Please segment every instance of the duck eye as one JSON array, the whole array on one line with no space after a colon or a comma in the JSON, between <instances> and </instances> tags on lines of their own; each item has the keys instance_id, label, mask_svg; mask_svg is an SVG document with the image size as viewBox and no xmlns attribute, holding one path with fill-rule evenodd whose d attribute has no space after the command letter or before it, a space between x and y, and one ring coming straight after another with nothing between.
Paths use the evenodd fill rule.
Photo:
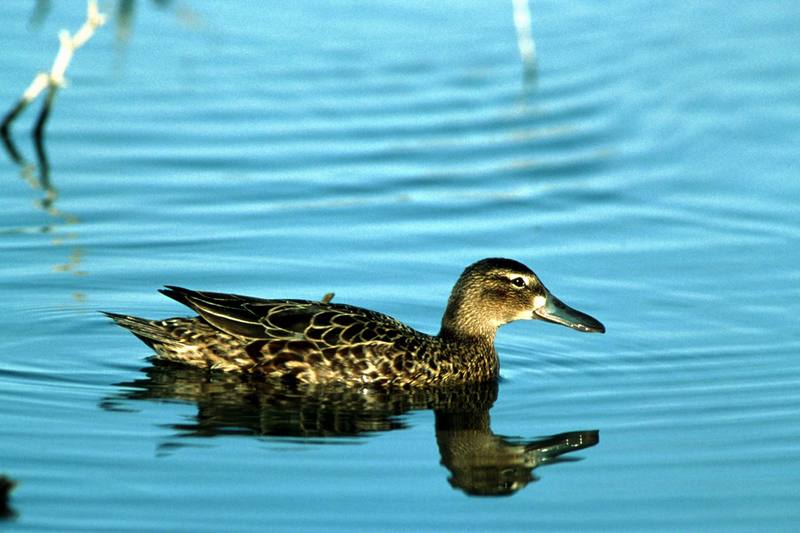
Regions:
<instances>
[{"instance_id":1,"label":"duck eye","mask_svg":"<svg viewBox=\"0 0 800 533\"><path fill-rule=\"evenodd\" d=\"M512 284L516 287L521 288L526 286L525 281L522 277L516 277L510 280Z\"/></svg>"}]
</instances>

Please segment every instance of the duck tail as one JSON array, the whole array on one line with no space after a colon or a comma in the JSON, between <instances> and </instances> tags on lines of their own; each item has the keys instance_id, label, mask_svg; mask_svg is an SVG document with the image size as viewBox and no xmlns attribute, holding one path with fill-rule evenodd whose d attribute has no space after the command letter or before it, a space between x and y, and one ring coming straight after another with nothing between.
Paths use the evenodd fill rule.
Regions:
<instances>
[{"instance_id":1,"label":"duck tail","mask_svg":"<svg viewBox=\"0 0 800 533\"><path fill-rule=\"evenodd\" d=\"M173 338L165 328L156 322L133 316L102 311L100 312L110 318L118 325L128 330L153 349L156 344L161 344L175 342Z\"/></svg>"}]
</instances>

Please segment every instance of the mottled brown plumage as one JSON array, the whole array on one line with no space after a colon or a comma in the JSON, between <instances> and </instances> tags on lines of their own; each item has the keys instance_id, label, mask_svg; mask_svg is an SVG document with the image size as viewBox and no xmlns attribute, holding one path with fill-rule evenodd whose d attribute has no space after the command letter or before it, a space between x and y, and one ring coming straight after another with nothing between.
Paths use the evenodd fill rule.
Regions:
<instances>
[{"instance_id":1,"label":"mottled brown plumage","mask_svg":"<svg viewBox=\"0 0 800 533\"><path fill-rule=\"evenodd\" d=\"M483 259L467 267L453 288L439 334L434 336L419 332L388 316L358 307L322 301L290 300L269 300L231 294L195 291L171 286L160 291L197 312L197 317L148 320L130 316L106 313L120 325L128 329L156 351L158 359L182 363L198 367L250 373L269 378L289 379L307 383L343 383L406 386L483 381L496 378L499 367L493 341L498 327L513 320L541 318L587 332L604 332L603 325L591 317L568 307L551 295L529 268L513 259Z\"/></svg>"}]
</instances>

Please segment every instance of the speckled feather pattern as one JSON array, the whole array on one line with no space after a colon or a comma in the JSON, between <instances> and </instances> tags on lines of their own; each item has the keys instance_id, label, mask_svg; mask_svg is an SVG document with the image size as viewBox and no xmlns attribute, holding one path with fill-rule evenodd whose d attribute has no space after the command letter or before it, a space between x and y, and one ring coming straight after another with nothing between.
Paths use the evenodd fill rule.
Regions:
<instances>
[{"instance_id":1,"label":"speckled feather pattern","mask_svg":"<svg viewBox=\"0 0 800 533\"><path fill-rule=\"evenodd\" d=\"M235 295L188 291L186 295L210 314L212 323L201 317L147 320L136 317L108 314L120 325L130 330L154 349L160 359L216 370L249 372L272 378L292 379L307 383L342 382L383 385L471 382L468 376L495 377L498 365L492 345L483 343L453 348L444 339L419 332L388 316L353 306L298 300L262 300ZM227 322L225 330L212 326L214 319Z\"/></svg>"},{"instance_id":2,"label":"speckled feather pattern","mask_svg":"<svg viewBox=\"0 0 800 533\"><path fill-rule=\"evenodd\" d=\"M339 382L357 384L407 386L460 383L491 380L498 376L499 362L493 346L497 326L518 318L531 305L539 282L531 270L520 263L503 259L487 259L474 264L466 269L454 288L438 336L421 333L386 315L358 307L322 301L263 299L232 294L196 291L171 286L160 291L197 312L197 317L151 320L106 312L117 324L128 329L156 351L157 359L204 368L248 373L266 378L286 379L306 383L324 383ZM524 276L532 286L530 291L524 291L509 284L515 276Z\"/></svg>"}]
</instances>

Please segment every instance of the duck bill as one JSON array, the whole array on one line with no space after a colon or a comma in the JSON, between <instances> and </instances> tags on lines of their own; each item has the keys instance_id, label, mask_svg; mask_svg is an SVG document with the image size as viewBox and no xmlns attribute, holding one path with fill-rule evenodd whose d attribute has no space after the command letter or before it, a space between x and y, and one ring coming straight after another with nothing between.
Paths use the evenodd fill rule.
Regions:
<instances>
[{"instance_id":1,"label":"duck bill","mask_svg":"<svg viewBox=\"0 0 800 533\"><path fill-rule=\"evenodd\" d=\"M544 304L533 310L534 317L558 324L563 325L582 332L594 332L605 333L605 327L597 320L589 315L574 309L570 307L548 292L547 291Z\"/></svg>"}]
</instances>

